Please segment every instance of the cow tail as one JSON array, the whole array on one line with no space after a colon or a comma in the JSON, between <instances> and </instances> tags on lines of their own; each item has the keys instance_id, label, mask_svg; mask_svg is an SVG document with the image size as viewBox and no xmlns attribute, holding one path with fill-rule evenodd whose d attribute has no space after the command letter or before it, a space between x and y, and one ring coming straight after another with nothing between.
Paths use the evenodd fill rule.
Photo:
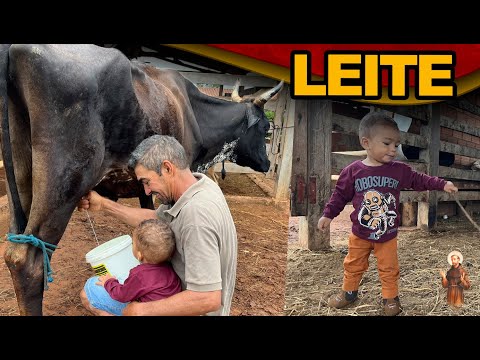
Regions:
<instances>
[{"instance_id":1,"label":"cow tail","mask_svg":"<svg viewBox=\"0 0 480 360\"><path fill-rule=\"evenodd\" d=\"M1 136L2 150L2 155L6 177L10 194L10 199L12 202L12 206L14 213L15 223L17 227L17 233L23 233L27 223L26 217L21 205L18 189L16 184L13 161L12 148L10 138L8 111L8 100L7 87L9 68L9 44L2 44L0 50L0 99L2 106L2 122L1 126L2 132Z\"/></svg>"}]
</instances>

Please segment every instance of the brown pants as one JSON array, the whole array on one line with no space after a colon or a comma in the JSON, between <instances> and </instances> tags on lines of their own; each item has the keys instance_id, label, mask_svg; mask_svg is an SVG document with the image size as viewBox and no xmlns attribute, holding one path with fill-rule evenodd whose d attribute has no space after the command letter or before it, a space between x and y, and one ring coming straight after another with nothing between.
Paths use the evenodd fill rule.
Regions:
<instances>
[{"instance_id":1,"label":"brown pants","mask_svg":"<svg viewBox=\"0 0 480 360\"><path fill-rule=\"evenodd\" d=\"M350 233L349 240L348 253L344 260L344 268L343 291L353 291L358 290L363 273L368 269L369 264L368 260L372 249L377 260L378 270L382 287L382 295L385 299L397 297L398 293L399 267L397 253L397 237L384 243L375 243L360 238Z\"/></svg>"}]
</instances>

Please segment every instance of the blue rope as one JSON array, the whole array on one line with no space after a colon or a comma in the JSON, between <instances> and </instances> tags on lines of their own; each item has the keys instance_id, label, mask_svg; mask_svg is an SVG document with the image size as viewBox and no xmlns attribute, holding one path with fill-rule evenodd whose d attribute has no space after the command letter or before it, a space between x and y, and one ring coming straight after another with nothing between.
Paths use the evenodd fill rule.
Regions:
<instances>
[{"instance_id":1,"label":"blue rope","mask_svg":"<svg viewBox=\"0 0 480 360\"><path fill-rule=\"evenodd\" d=\"M48 254L53 252L57 246L49 243L46 243L32 235L27 235L7 233L7 240L16 243L24 243L31 244L41 249L43 253L44 277L44 287L47 291L48 287L48 282L53 282L53 276L52 278L53 270L51 269L50 260Z\"/></svg>"}]
</instances>

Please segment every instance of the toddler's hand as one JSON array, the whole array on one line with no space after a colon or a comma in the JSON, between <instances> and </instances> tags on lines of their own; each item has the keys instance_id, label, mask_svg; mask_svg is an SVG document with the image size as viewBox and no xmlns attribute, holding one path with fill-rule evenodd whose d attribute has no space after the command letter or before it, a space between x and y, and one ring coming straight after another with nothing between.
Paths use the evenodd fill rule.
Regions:
<instances>
[{"instance_id":1,"label":"toddler's hand","mask_svg":"<svg viewBox=\"0 0 480 360\"><path fill-rule=\"evenodd\" d=\"M458 192L458 188L450 181L447 181L447 182L444 187L444 191L448 192L449 193Z\"/></svg>"},{"instance_id":2,"label":"toddler's hand","mask_svg":"<svg viewBox=\"0 0 480 360\"><path fill-rule=\"evenodd\" d=\"M320 231L324 231L329 228L330 222L331 224L332 219L322 216L319 220L317 226Z\"/></svg>"},{"instance_id":3,"label":"toddler's hand","mask_svg":"<svg viewBox=\"0 0 480 360\"><path fill-rule=\"evenodd\" d=\"M109 274L107 274L98 277L98 282L97 280L96 285L104 286L105 282L109 279L111 278L115 278L115 277Z\"/></svg>"}]
</instances>

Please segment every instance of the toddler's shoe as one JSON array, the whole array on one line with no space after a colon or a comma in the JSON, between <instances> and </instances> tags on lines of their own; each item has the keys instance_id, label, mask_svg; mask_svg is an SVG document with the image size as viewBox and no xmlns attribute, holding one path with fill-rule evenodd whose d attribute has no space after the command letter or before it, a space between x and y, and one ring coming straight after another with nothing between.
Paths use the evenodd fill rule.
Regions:
<instances>
[{"instance_id":1,"label":"toddler's shoe","mask_svg":"<svg viewBox=\"0 0 480 360\"><path fill-rule=\"evenodd\" d=\"M398 295L397 297L389 299L383 299L384 310L386 315L389 316L395 316L399 314L402 310L399 299Z\"/></svg>"},{"instance_id":2,"label":"toddler's shoe","mask_svg":"<svg viewBox=\"0 0 480 360\"><path fill-rule=\"evenodd\" d=\"M357 298L358 291L351 291L349 292L343 291L331 296L328 301L328 306L339 309L343 308L348 305L354 302Z\"/></svg>"}]
</instances>

